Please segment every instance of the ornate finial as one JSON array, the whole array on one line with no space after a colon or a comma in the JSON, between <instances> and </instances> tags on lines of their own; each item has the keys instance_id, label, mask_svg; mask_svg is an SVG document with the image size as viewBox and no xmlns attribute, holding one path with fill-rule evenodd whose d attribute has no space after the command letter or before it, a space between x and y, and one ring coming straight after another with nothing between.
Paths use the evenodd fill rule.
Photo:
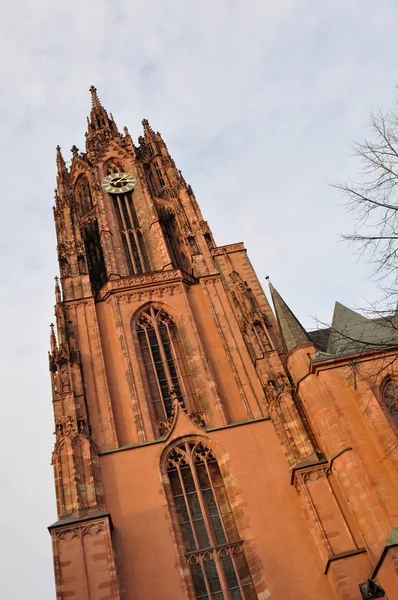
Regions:
<instances>
[{"instance_id":1,"label":"ornate finial","mask_svg":"<svg viewBox=\"0 0 398 600\"><path fill-rule=\"evenodd\" d=\"M71 151L74 157L79 155L78 154L79 149L75 146L77 145L73 145L71 149Z\"/></svg>"},{"instance_id":2,"label":"ornate finial","mask_svg":"<svg viewBox=\"0 0 398 600\"><path fill-rule=\"evenodd\" d=\"M101 106L101 104L97 94L97 89L92 85L89 90L91 92L92 98L92 104L93 108L100 108Z\"/></svg>"},{"instance_id":3,"label":"ornate finial","mask_svg":"<svg viewBox=\"0 0 398 600\"><path fill-rule=\"evenodd\" d=\"M124 129L124 133L127 137L129 134L129 132L127 126L124 126L123 131Z\"/></svg>"}]
</instances>

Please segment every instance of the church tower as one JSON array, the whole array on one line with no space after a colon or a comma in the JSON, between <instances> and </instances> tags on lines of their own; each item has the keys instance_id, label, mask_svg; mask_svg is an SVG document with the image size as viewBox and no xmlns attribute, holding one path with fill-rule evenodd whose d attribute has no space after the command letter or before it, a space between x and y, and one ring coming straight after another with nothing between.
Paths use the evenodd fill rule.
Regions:
<instances>
[{"instance_id":1,"label":"church tower","mask_svg":"<svg viewBox=\"0 0 398 600\"><path fill-rule=\"evenodd\" d=\"M57 147L57 186L54 209L60 276L55 282L55 325L51 325L49 362L51 376L56 437L53 455L58 521L51 525L57 600L211 600L361 599L358 585L371 577L370 558L330 462L334 449L325 449L287 364L289 353L299 347L299 367L304 372L318 349L273 288L277 321L241 243L218 247L193 193L175 164L162 137L144 119L143 134L135 145L126 127L121 134L91 86L92 103L84 153L73 147L69 168Z\"/></svg>"}]
</instances>

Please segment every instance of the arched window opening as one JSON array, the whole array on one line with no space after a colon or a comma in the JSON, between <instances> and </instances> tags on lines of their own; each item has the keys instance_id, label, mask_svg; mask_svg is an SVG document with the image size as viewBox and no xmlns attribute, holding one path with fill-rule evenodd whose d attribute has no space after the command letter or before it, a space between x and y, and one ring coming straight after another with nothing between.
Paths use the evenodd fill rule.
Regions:
<instances>
[{"instance_id":1,"label":"arched window opening","mask_svg":"<svg viewBox=\"0 0 398 600\"><path fill-rule=\"evenodd\" d=\"M185 556L191 574L196 600L255 600L257 596L243 547L244 541L240 538L232 509L218 463L211 450L202 444L189 441L184 441L172 449L167 456L167 471L178 521L179 530L184 544Z\"/></svg>"},{"instance_id":2,"label":"arched window opening","mask_svg":"<svg viewBox=\"0 0 398 600\"><path fill-rule=\"evenodd\" d=\"M95 220L88 223L83 230L82 235L85 247L89 276L92 288L94 294L98 291L107 280L106 271L100 239L98 224L96 220Z\"/></svg>"},{"instance_id":3,"label":"arched window opening","mask_svg":"<svg viewBox=\"0 0 398 600\"><path fill-rule=\"evenodd\" d=\"M78 181L77 188L77 200L80 207L80 211L81 215L86 214L93 206L93 204L90 187L89 183L86 177L80 177Z\"/></svg>"},{"instance_id":4,"label":"arched window opening","mask_svg":"<svg viewBox=\"0 0 398 600\"><path fill-rule=\"evenodd\" d=\"M133 191L123 194L113 195L113 200L115 213L128 266L129 274L137 274L145 272L149 270L149 263L145 245L134 204L134 200Z\"/></svg>"},{"instance_id":5,"label":"arched window opening","mask_svg":"<svg viewBox=\"0 0 398 600\"><path fill-rule=\"evenodd\" d=\"M171 211L164 209L159 209L159 220L165 237L166 243L172 262L174 268L185 270L189 272L190 268L190 262L183 250L178 234L178 228L175 215Z\"/></svg>"},{"instance_id":6,"label":"arched window opening","mask_svg":"<svg viewBox=\"0 0 398 600\"><path fill-rule=\"evenodd\" d=\"M134 203L134 198L133 191L123 194L112 195L114 209L125 257L127 262L128 274L133 275L149 271L149 262L142 232L139 223ZM124 171L122 164L114 159L109 159L104 166L104 170L107 175L114 173L119 173Z\"/></svg>"},{"instance_id":7,"label":"arched window opening","mask_svg":"<svg viewBox=\"0 0 398 600\"><path fill-rule=\"evenodd\" d=\"M398 426L398 382L395 380L389 380L385 385L383 389L383 399L392 417Z\"/></svg>"},{"instance_id":8,"label":"arched window opening","mask_svg":"<svg viewBox=\"0 0 398 600\"><path fill-rule=\"evenodd\" d=\"M156 159L153 163L154 168L160 187L162 187L162 189L165 185L165 181L163 177L162 169L160 161L156 161Z\"/></svg>"},{"instance_id":9,"label":"arched window opening","mask_svg":"<svg viewBox=\"0 0 398 600\"><path fill-rule=\"evenodd\" d=\"M149 387L156 420L159 423L172 416L173 406L173 398L180 399L182 405L189 407L190 412L195 412L196 402L192 380L177 328L171 316L162 309L158 309L151 306L140 314L136 327Z\"/></svg>"}]
</instances>

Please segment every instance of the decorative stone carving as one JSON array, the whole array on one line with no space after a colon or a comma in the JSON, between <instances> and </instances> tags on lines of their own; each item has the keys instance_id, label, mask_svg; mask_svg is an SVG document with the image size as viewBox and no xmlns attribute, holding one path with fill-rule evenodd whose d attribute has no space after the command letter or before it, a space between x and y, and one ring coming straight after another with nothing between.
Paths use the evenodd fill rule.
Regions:
<instances>
[{"instance_id":1,"label":"decorative stone carving","mask_svg":"<svg viewBox=\"0 0 398 600\"><path fill-rule=\"evenodd\" d=\"M266 396L269 402L276 400L280 394L284 391L291 391L291 386L285 374L278 372L276 376L272 376L268 378L267 384L265 390Z\"/></svg>"},{"instance_id":2,"label":"decorative stone carving","mask_svg":"<svg viewBox=\"0 0 398 600\"><path fill-rule=\"evenodd\" d=\"M166 436L173 426L177 415L177 410L182 410L195 425L202 428L206 428L205 416L203 412L196 412L192 413L188 411L181 397L177 397L177 391L172 389L170 391L170 396L173 401L173 409L169 418L156 421L156 425L158 430L159 437L162 437Z\"/></svg>"},{"instance_id":3,"label":"decorative stone carving","mask_svg":"<svg viewBox=\"0 0 398 600\"><path fill-rule=\"evenodd\" d=\"M129 304L132 302L151 301L160 299L166 296L171 296L182 293L183 289L180 285L169 285L171 286L158 287L147 290L142 290L135 292L120 294L117 297L119 303L125 303Z\"/></svg>"},{"instance_id":4,"label":"decorative stone carving","mask_svg":"<svg viewBox=\"0 0 398 600\"><path fill-rule=\"evenodd\" d=\"M63 364L60 370L60 373L62 385L62 391L70 391L70 381L69 370L66 364Z\"/></svg>"},{"instance_id":5,"label":"decorative stone carving","mask_svg":"<svg viewBox=\"0 0 398 600\"><path fill-rule=\"evenodd\" d=\"M245 249L244 244L242 243L238 243L236 244L231 244L214 248L212 250L212 255L215 256L220 256L225 254L225 252L230 253L240 251L244 251Z\"/></svg>"}]
</instances>

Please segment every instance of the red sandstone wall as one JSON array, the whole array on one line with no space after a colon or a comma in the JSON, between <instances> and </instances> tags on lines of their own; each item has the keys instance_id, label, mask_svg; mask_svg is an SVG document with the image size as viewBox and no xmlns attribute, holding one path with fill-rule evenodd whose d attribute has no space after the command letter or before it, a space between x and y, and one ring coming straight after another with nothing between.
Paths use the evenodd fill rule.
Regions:
<instances>
[{"instance_id":1,"label":"red sandstone wall","mask_svg":"<svg viewBox=\"0 0 398 600\"><path fill-rule=\"evenodd\" d=\"M260 600L270 597L274 600L293 598L312 600L319 598L325 600L334 598L298 502L296 492L290 484L290 476L271 422L264 420L254 423L221 429L210 433L209 438L215 446L220 463L230 472L229 494L239 518L239 525L254 578L258 588ZM114 539L119 563L122 598L133 600L162 598L166 600L186 600L187 596L181 574L181 568L160 470L160 459L166 443L160 442L119 452L102 455L101 464L108 509L111 513L115 528ZM186 433L200 433L199 429L188 427Z\"/></svg>"}]
</instances>

